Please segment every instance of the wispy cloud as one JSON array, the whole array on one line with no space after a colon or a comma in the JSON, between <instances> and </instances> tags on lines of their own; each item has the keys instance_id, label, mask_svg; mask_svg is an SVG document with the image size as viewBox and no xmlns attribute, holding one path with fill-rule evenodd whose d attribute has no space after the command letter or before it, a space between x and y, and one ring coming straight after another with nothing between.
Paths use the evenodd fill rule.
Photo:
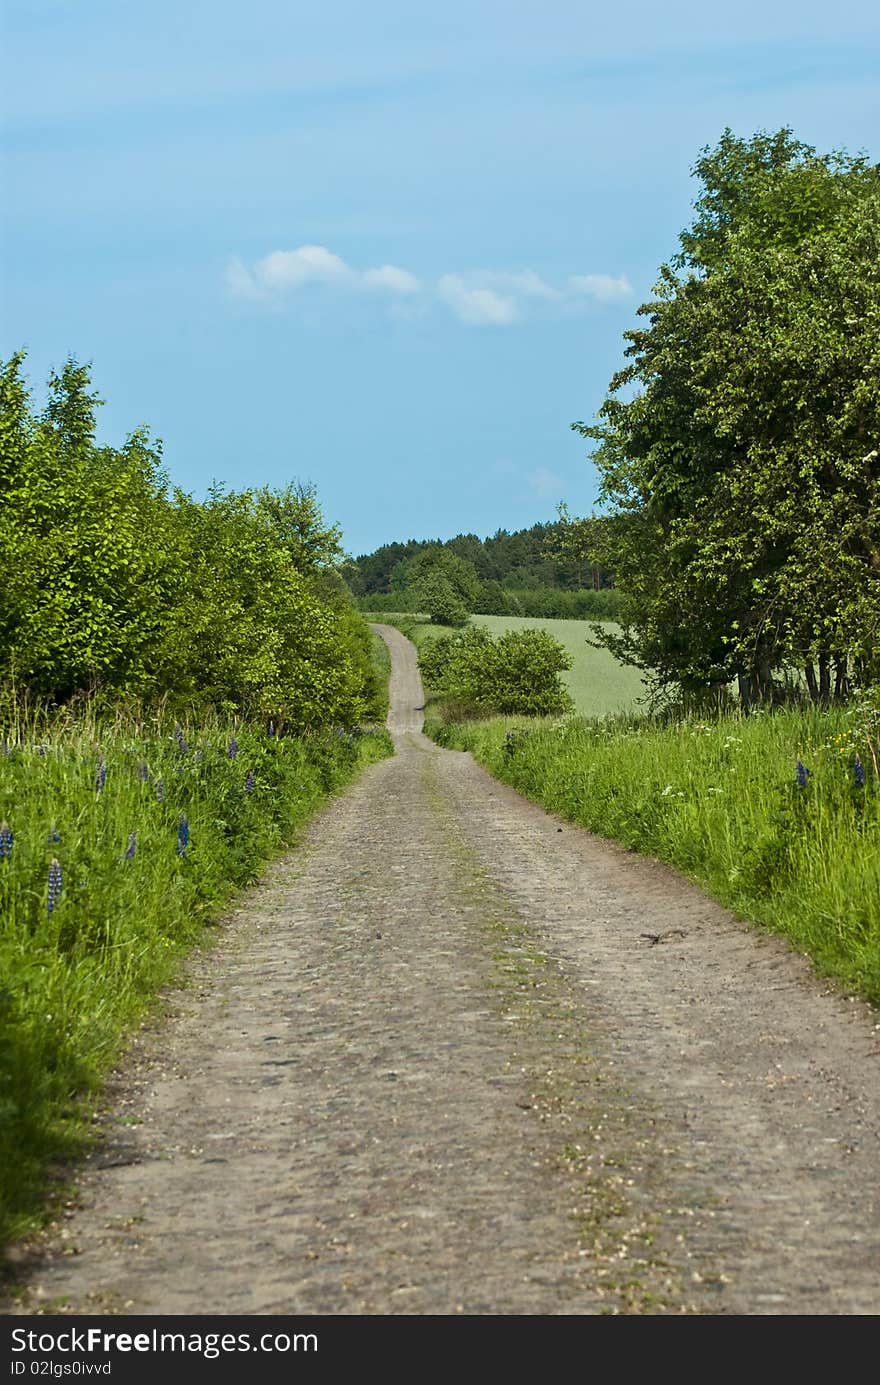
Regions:
<instances>
[{"instance_id":1,"label":"wispy cloud","mask_svg":"<svg viewBox=\"0 0 880 1385\"><path fill-rule=\"evenodd\" d=\"M442 274L430 288L430 296L468 326L510 327L531 315L582 309L584 303L613 304L631 297L632 288L626 277L597 273L569 276L561 289L548 283L534 271L469 270ZM230 259L226 271L227 289L236 298L275 303L304 288L315 285L347 292L376 291L391 299L393 311L409 312L401 303L423 292L421 280L405 268L389 264L358 270L323 245L304 245L292 250L275 250L248 266L238 258Z\"/></svg>"},{"instance_id":2,"label":"wispy cloud","mask_svg":"<svg viewBox=\"0 0 880 1385\"><path fill-rule=\"evenodd\" d=\"M477 285L470 287L464 276L457 274L446 274L437 282L437 293L461 321L471 325L508 325L516 321L519 315L516 302L512 296L499 293L491 288Z\"/></svg>"},{"instance_id":3,"label":"wispy cloud","mask_svg":"<svg viewBox=\"0 0 880 1385\"><path fill-rule=\"evenodd\" d=\"M565 493L568 488L566 481L557 474L547 468L541 467L527 473L525 478L530 488L539 496L543 498L550 498L557 497Z\"/></svg>"},{"instance_id":4,"label":"wispy cloud","mask_svg":"<svg viewBox=\"0 0 880 1385\"><path fill-rule=\"evenodd\" d=\"M579 276L571 276L568 281L570 292L576 295L585 295L604 303L619 301L632 296L633 289L626 276L615 277L604 274L588 274Z\"/></svg>"},{"instance_id":5,"label":"wispy cloud","mask_svg":"<svg viewBox=\"0 0 880 1385\"><path fill-rule=\"evenodd\" d=\"M392 292L408 295L416 293L420 290L420 282L416 277L407 271L392 265L387 264L379 268L366 270L363 275L363 281L367 286L379 289L386 289Z\"/></svg>"},{"instance_id":6,"label":"wispy cloud","mask_svg":"<svg viewBox=\"0 0 880 1385\"><path fill-rule=\"evenodd\" d=\"M352 290L372 289L407 295L419 292L419 280L408 271L389 264L361 271L351 267L342 258L322 245L305 245L293 250L276 250L257 261L250 269L239 258L233 258L226 267L227 288L237 297L256 299L277 299L289 292L314 284Z\"/></svg>"}]
</instances>

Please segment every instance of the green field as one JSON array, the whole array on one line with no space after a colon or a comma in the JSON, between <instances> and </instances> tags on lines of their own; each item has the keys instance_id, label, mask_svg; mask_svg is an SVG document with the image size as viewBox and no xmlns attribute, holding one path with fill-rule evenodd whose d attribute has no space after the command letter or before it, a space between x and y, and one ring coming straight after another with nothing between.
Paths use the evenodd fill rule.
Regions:
<instances>
[{"instance_id":1,"label":"green field","mask_svg":"<svg viewBox=\"0 0 880 1385\"><path fill-rule=\"evenodd\" d=\"M532 617L474 615L469 623L485 626L495 637L508 630L531 628L547 629L572 656L572 668L561 676L574 701L576 710L581 716L595 717L641 709L638 704L645 694L644 683L638 670L622 664L607 650L593 647L587 642L593 638L593 622ZM364 618L396 625L419 649L425 641L451 634L449 628L430 624L426 616L403 613L370 612ZM610 622L597 622L613 632L619 627Z\"/></svg>"},{"instance_id":2,"label":"green field","mask_svg":"<svg viewBox=\"0 0 880 1385\"><path fill-rule=\"evenodd\" d=\"M563 619L476 615L471 622L485 627L496 636L507 630L538 628L547 630L568 650L572 659L572 668L562 675L562 680L573 697L577 712L585 716L601 716L611 713L633 710L646 691L639 670L621 664L608 650L595 648L586 642L593 639L592 622ZM615 631L615 625L605 622L604 627Z\"/></svg>"}]
</instances>

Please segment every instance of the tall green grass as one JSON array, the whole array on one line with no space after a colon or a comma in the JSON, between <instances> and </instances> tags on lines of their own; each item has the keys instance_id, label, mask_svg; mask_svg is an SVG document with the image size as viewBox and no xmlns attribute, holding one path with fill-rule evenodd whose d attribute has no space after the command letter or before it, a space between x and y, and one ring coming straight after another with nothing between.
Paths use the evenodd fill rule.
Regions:
<instances>
[{"instance_id":1,"label":"tall green grass","mask_svg":"<svg viewBox=\"0 0 880 1385\"><path fill-rule=\"evenodd\" d=\"M787 935L798 949L811 955L818 969L880 1004L880 794L871 756L872 723L857 710L831 709L723 716L714 721L626 719L528 722L505 719L450 725L430 722L426 729L444 744L471 751L492 773L553 811L601 835L669 862L746 918ZM805 787L797 782L797 760L808 770ZM864 784L856 782L855 755L862 761Z\"/></svg>"},{"instance_id":2,"label":"tall green grass","mask_svg":"<svg viewBox=\"0 0 880 1385\"><path fill-rule=\"evenodd\" d=\"M171 726L119 717L113 722L71 716L10 726L0 749L0 820L13 835L0 837L0 1240L19 1233L39 1207L51 1163L76 1153L85 1137L84 1100L99 1087L126 1031L235 887L254 879L262 863L289 842L327 796L363 764L392 752L386 732L327 732L297 739L277 737L261 726ZM52 863L61 876L61 895L53 904L48 883Z\"/></svg>"}]
</instances>

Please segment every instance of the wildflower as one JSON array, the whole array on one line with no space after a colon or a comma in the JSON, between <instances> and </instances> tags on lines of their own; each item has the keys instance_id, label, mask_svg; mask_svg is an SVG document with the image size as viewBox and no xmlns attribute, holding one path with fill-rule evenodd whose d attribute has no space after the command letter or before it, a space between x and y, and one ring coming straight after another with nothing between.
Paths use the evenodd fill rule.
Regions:
<instances>
[{"instance_id":1,"label":"wildflower","mask_svg":"<svg viewBox=\"0 0 880 1385\"><path fill-rule=\"evenodd\" d=\"M189 825L187 816L184 814L181 818L178 826L177 837L177 853L180 857L186 853L189 842Z\"/></svg>"},{"instance_id":2,"label":"wildflower","mask_svg":"<svg viewBox=\"0 0 880 1385\"><path fill-rule=\"evenodd\" d=\"M61 863L54 857L50 864L48 872L47 899L47 917L51 915L61 896L63 879Z\"/></svg>"},{"instance_id":3,"label":"wildflower","mask_svg":"<svg viewBox=\"0 0 880 1385\"><path fill-rule=\"evenodd\" d=\"M858 787L863 787L865 778L864 769L860 756L856 753L853 764L853 770L855 782Z\"/></svg>"},{"instance_id":4,"label":"wildflower","mask_svg":"<svg viewBox=\"0 0 880 1385\"><path fill-rule=\"evenodd\" d=\"M103 792L106 780L106 763L103 755L99 755L96 772L95 783L96 794L99 794Z\"/></svg>"},{"instance_id":5,"label":"wildflower","mask_svg":"<svg viewBox=\"0 0 880 1385\"><path fill-rule=\"evenodd\" d=\"M805 788L807 785L808 776L812 775L812 771L805 766L799 758L796 760L796 780L799 788Z\"/></svg>"},{"instance_id":6,"label":"wildflower","mask_svg":"<svg viewBox=\"0 0 880 1385\"><path fill-rule=\"evenodd\" d=\"M227 754L229 759L234 759L237 757L239 748L237 740L233 732L230 738Z\"/></svg>"},{"instance_id":7,"label":"wildflower","mask_svg":"<svg viewBox=\"0 0 880 1385\"><path fill-rule=\"evenodd\" d=\"M156 782L155 787L156 796L159 803L164 803L166 800L166 796L163 778L159 778Z\"/></svg>"},{"instance_id":8,"label":"wildflower","mask_svg":"<svg viewBox=\"0 0 880 1385\"><path fill-rule=\"evenodd\" d=\"M255 777L252 769L247 772L244 787L246 793L251 794L254 792L255 782Z\"/></svg>"},{"instance_id":9,"label":"wildflower","mask_svg":"<svg viewBox=\"0 0 880 1385\"><path fill-rule=\"evenodd\" d=\"M180 724L176 724L174 734L177 745L180 752L185 754L188 749L188 745L184 737Z\"/></svg>"},{"instance_id":10,"label":"wildflower","mask_svg":"<svg viewBox=\"0 0 880 1385\"><path fill-rule=\"evenodd\" d=\"M0 859L11 859L14 839L12 831L8 823L4 820L0 825Z\"/></svg>"},{"instance_id":11,"label":"wildflower","mask_svg":"<svg viewBox=\"0 0 880 1385\"><path fill-rule=\"evenodd\" d=\"M142 759L138 764L136 773L139 780L146 783L149 779L149 772L147 764Z\"/></svg>"},{"instance_id":12,"label":"wildflower","mask_svg":"<svg viewBox=\"0 0 880 1385\"><path fill-rule=\"evenodd\" d=\"M135 857L137 846L137 832L133 831L129 833L128 844L124 854L124 859L131 860Z\"/></svg>"},{"instance_id":13,"label":"wildflower","mask_svg":"<svg viewBox=\"0 0 880 1385\"><path fill-rule=\"evenodd\" d=\"M39 745L35 747L36 755L43 757L47 754L47 747L44 745Z\"/></svg>"},{"instance_id":14,"label":"wildflower","mask_svg":"<svg viewBox=\"0 0 880 1385\"><path fill-rule=\"evenodd\" d=\"M60 843L61 837L57 827L54 826L49 833L47 839L49 843L55 844Z\"/></svg>"},{"instance_id":15,"label":"wildflower","mask_svg":"<svg viewBox=\"0 0 880 1385\"><path fill-rule=\"evenodd\" d=\"M274 737L276 733L274 720L270 719L268 725L267 733L269 737Z\"/></svg>"}]
</instances>

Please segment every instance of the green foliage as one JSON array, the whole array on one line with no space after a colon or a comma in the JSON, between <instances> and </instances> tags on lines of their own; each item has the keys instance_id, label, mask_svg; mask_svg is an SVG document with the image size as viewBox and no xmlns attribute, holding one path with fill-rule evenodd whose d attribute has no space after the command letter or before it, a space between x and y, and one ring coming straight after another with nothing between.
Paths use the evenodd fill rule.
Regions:
<instances>
[{"instance_id":1,"label":"green foliage","mask_svg":"<svg viewBox=\"0 0 880 1385\"><path fill-rule=\"evenodd\" d=\"M575 591L580 588L609 586L611 574L582 559L580 554L567 555L559 545L560 525L555 522L513 532L500 529L493 535L481 540L475 534L461 534L442 543L438 540L412 540L384 545L374 552L349 561L343 569L346 581L357 598L383 598L395 592L402 594L407 590L408 563L423 553L442 551L470 563L481 584L500 584L506 589ZM410 605L397 603L364 605L362 609L409 610ZM474 606L468 596L464 602L470 608L501 614L485 606ZM506 613L517 614L515 609L505 605Z\"/></svg>"},{"instance_id":2,"label":"green foliage","mask_svg":"<svg viewBox=\"0 0 880 1385\"><path fill-rule=\"evenodd\" d=\"M535 723L527 730L508 720L436 724L428 728L443 744L471 751L491 772L548 808L592 831L672 864L747 918L788 936L798 950L810 953L817 967L880 1004L880 858L875 848L880 826L880 786L870 753L877 740L877 698L867 698L860 711L843 709L763 712L705 720L661 718ZM811 772L803 789L795 778L798 757ZM855 755L859 755L865 782L857 781Z\"/></svg>"},{"instance_id":3,"label":"green foliage","mask_svg":"<svg viewBox=\"0 0 880 1385\"><path fill-rule=\"evenodd\" d=\"M580 621L586 618L608 621L616 620L621 608L621 593L615 588L594 588L571 589L540 587L525 589L512 589L495 582L481 583L474 608L474 614ZM355 606L362 612L414 613L420 609L413 592L404 591L354 597Z\"/></svg>"},{"instance_id":4,"label":"green foliage","mask_svg":"<svg viewBox=\"0 0 880 1385\"><path fill-rule=\"evenodd\" d=\"M467 607L451 581L442 571L433 571L425 574L413 591L416 606L427 613L433 623L446 626L460 627L467 623L469 612Z\"/></svg>"},{"instance_id":5,"label":"green foliage","mask_svg":"<svg viewBox=\"0 0 880 1385\"><path fill-rule=\"evenodd\" d=\"M631 364L614 378L597 426L573 425L599 444L593 456L603 475L602 498L610 508L592 537L622 587L622 632L608 647L654 675L660 684L702 689L737 681L745 705L783 696L782 673L799 665L811 694L819 702L832 696L831 668L837 694L844 697L853 678L869 683L876 675L880 620L880 475L876 466L880 440L880 170L839 153L821 157L783 131L741 142L729 134L696 165L704 187L675 267L662 266L655 300L639 309L648 326L626 333Z\"/></svg>"},{"instance_id":6,"label":"green foliage","mask_svg":"<svg viewBox=\"0 0 880 1385\"><path fill-rule=\"evenodd\" d=\"M464 624L476 600L479 584L473 564L440 546L434 546L423 549L415 556L398 565L391 575L392 589L411 593L415 608L429 614L434 623L451 626L460 626Z\"/></svg>"},{"instance_id":7,"label":"green foliage","mask_svg":"<svg viewBox=\"0 0 880 1385\"><path fill-rule=\"evenodd\" d=\"M321 731L298 738L267 734L264 726L185 723L178 738L168 723L139 724L119 716L105 724L71 714L21 725L8 708L5 751L0 754L0 819L13 833L9 853L0 855L0 1242L20 1230L39 1205L49 1162L77 1152L89 1124L84 1099L97 1087L117 1052L121 1034L141 1012L155 988L170 978L176 958L200 933L234 887L253 880L262 863L293 836L329 793L348 779L359 765L392 753L388 734ZM61 865L62 893L50 913L47 894L48 867L54 858ZM185 852L178 854L182 815L190 828ZM106 780L97 785L102 761Z\"/></svg>"},{"instance_id":8,"label":"green foliage","mask_svg":"<svg viewBox=\"0 0 880 1385\"><path fill-rule=\"evenodd\" d=\"M571 665L559 677L572 699L576 713L586 716L608 715L633 710L645 699L646 691L643 679L632 667L621 663L603 644L597 644L595 626L591 622L566 619L539 619L524 617L508 617L474 616L474 622L485 626L493 636L497 636L507 631L540 628L553 637L567 652ZM600 628L603 635L613 633L614 627L604 623Z\"/></svg>"},{"instance_id":9,"label":"green foliage","mask_svg":"<svg viewBox=\"0 0 880 1385\"><path fill-rule=\"evenodd\" d=\"M64 701L83 691L167 703L182 713L187 708L269 717L298 732L338 723L355 724L370 716L376 693L367 631L334 571L342 558L339 529L324 523L313 486L225 494L216 486L203 504L178 490L170 496L161 465L161 450L141 428L119 450L94 445L96 397L90 391L88 369L71 361L50 380L50 400L42 416L32 413L21 373L21 352L0 371L0 475L5 495L0 517L0 556L5 576L0 612L0 677L28 694Z\"/></svg>"},{"instance_id":10,"label":"green foliage","mask_svg":"<svg viewBox=\"0 0 880 1385\"><path fill-rule=\"evenodd\" d=\"M494 639L482 625L470 625L464 630L425 646L420 652L420 665L425 684L474 713L484 713L490 710L534 716L565 711L571 708L571 699L559 681L559 674L570 666L570 658L564 648L543 629L526 629L506 632Z\"/></svg>"}]
</instances>

